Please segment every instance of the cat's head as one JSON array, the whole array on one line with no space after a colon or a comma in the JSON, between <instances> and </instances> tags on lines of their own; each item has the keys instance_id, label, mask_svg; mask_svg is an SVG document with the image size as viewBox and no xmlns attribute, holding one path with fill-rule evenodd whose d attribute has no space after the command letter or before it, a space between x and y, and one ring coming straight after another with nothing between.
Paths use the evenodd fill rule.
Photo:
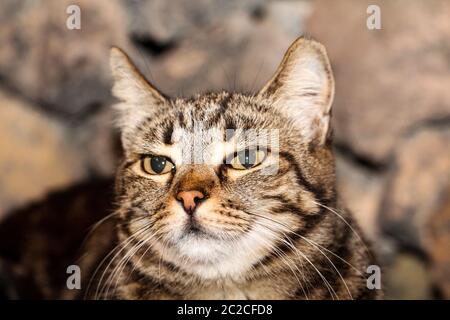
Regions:
<instances>
[{"instance_id":1,"label":"cat's head","mask_svg":"<svg viewBox=\"0 0 450 320\"><path fill-rule=\"evenodd\" d=\"M292 44L275 74L259 93L253 96L227 92L200 95L187 99L171 99L164 96L142 76L126 55L116 47L111 50L111 66L114 77L113 93L119 100L117 121L120 128L125 156L117 174L117 190L122 238L133 236L136 245L151 247L150 252L188 271L205 278L229 276L239 277L270 254L292 231L302 234L315 231L323 214L320 205L334 201L334 165L330 142L330 114L334 91L334 81L325 49L317 42L301 38Z\"/></svg>"}]
</instances>

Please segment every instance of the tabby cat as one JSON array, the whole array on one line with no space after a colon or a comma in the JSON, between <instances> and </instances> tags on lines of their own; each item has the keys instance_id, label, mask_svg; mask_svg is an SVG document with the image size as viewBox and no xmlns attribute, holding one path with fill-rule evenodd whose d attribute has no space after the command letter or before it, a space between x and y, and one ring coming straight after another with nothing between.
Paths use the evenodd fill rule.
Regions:
<instances>
[{"instance_id":1,"label":"tabby cat","mask_svg":"<svg viewBox=\"0 0 450 320\"><path fill-rule=\"evenodd\" d=\"M110 299L373 299L379 296L379 290L368 290L366 268L375 262L351 215L340 205L335 188L335 168L332 150L330 120L334 89L333 75L324 47L315 41L300 38L291 45L272 79L255 95L225 92L204 94L187 99L169 99L146 80L123 52L116 47L111 50L110 63L114 79L113 94L119 101L116 108L124 154L116 175L114 197L109 187L113 181L101 181L89 186L80 186L66 192L50 196L53 205L37 205L11 217L0 226L1 243L0 250L7 274L14 280L14 290L18 297ZM68 290L66 268L74 263L81 269L81 290ZM84 231L95 222L88 235ZM21 214L24 222L15 222Z\"/></svg>"}]
</instances>

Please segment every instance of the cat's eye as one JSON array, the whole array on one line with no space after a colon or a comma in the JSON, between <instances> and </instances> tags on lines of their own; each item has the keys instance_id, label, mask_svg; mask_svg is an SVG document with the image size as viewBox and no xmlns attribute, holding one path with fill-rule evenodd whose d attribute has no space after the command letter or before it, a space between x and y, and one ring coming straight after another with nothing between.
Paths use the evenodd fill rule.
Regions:
<instances>
[{"instance_id":1,"label":"cat's eye","mask_svg":"<svg viewBox=\"0 0 450 320\"><path fill-rule=\"evenodd\" d=\"M231 160L226 162L234 169L239 170L246 170L254 167L258 165L265 159L266 155L266 151L262 150L254 149L246 149L237 153Z\"/></svg>"},{"instance_id":2,"label":"cat's eye","mask_svg":"<svg viewBox=\"0 0 450 320\"><path fill-rule=\"evenodd\" d=\"M163 156L145 156L145 157L141 159L141 168L145 173L153 175L159 175L167 173L175 169L175 166L170 160Z\"/></svg>"}]
</instances>

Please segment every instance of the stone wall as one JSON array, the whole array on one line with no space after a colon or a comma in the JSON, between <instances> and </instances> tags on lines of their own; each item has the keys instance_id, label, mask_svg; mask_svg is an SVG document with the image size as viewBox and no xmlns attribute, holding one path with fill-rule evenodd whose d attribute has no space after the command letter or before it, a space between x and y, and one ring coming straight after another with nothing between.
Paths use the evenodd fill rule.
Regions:
<instances>
[{"instance_id":1,"label":"stone wall","mask_svg":"<svg viewBox=\"0 0 450 320\"><path fill-rule=\"evenodd\" d=\"M327 47L336 77L336 97L333 116L335 132L339 191L373 242L382 259L387 298L450 298L450 58L450 2L443 0L426 0L369 1L381 7L382 30L367 30L366 23L368 2L356 0L323 1L209 0L129 0L71 1L63 0L31 1L3 0L0 4L0 175L0 217L32 201L37 201L50 191L64 188L80 181L113 174L120 150L112 123L108 54L111 44L124 48L142 69L145 75L163 91L171 96L188 95L196 92L223 89L254 92L270 77L290 43L300 35L316 38ZM68 30L66 7L75 3L81 7L81 30Z\"/></svg>"},{"instance_id":2,"label":"stone wall","mask_svg":"<svg viewBox=\"0 0 450 320\"><path fill-rule=\"evenodd\" d=\"M450 186L450 68L450 3L446 1L401 0L391 1L338 0L334 1L316 1L307 29L310 35L324 43L332 60L336 81L336 97L334 107L334 123L338 160L339 183L344 197L363 225L373 237L383 260L388 297L429 298L439 296L449 298L450 273L449 256L450 211L448 207ZM381 30L369 30L365 27L367 16L366 10L370 3L380 6L382 26Z\"/></svg>"}]
</instances>

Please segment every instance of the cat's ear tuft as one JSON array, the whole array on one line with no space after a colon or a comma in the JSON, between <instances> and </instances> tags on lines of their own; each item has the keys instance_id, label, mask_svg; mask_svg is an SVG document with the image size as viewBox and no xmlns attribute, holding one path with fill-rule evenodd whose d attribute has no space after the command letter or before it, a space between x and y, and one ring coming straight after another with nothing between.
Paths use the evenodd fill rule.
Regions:
<instances>
[{"instance_id":1,"label":"cat's ear tuft","mask_svg":"<svg viewBox=\"0 0 450 320\"><path fill-rule=\"evenodd\" d=\"M163 104L166 100L162 94L143 76L125 53L120 49L116 47L112 47L110 53L110 66L113 77L113 83L112 92L115 97L121 101L115 106L120 112L118 122L120 126L125 125L131 125L144 115L149 115L159 105Z\"/></svg>"},{"instance_id":2,"label":"cat's ear tuft","mask_svg":"<svg viewBox=\"0 0 450 320\"><path fill-rule=\"evenodd\" d=\"M334 80L330 64L324 47L320 44L312 40L307 40L303 38L299 38L290 46L285 55L275 74L263 88L259 93L259 96L269 98L272 102L275 108L280 110L293 119L300 129L304 137L310 142L321 144L325 143L329 130L331 110L334 94Z\"/></svg>"}]
</instances>

